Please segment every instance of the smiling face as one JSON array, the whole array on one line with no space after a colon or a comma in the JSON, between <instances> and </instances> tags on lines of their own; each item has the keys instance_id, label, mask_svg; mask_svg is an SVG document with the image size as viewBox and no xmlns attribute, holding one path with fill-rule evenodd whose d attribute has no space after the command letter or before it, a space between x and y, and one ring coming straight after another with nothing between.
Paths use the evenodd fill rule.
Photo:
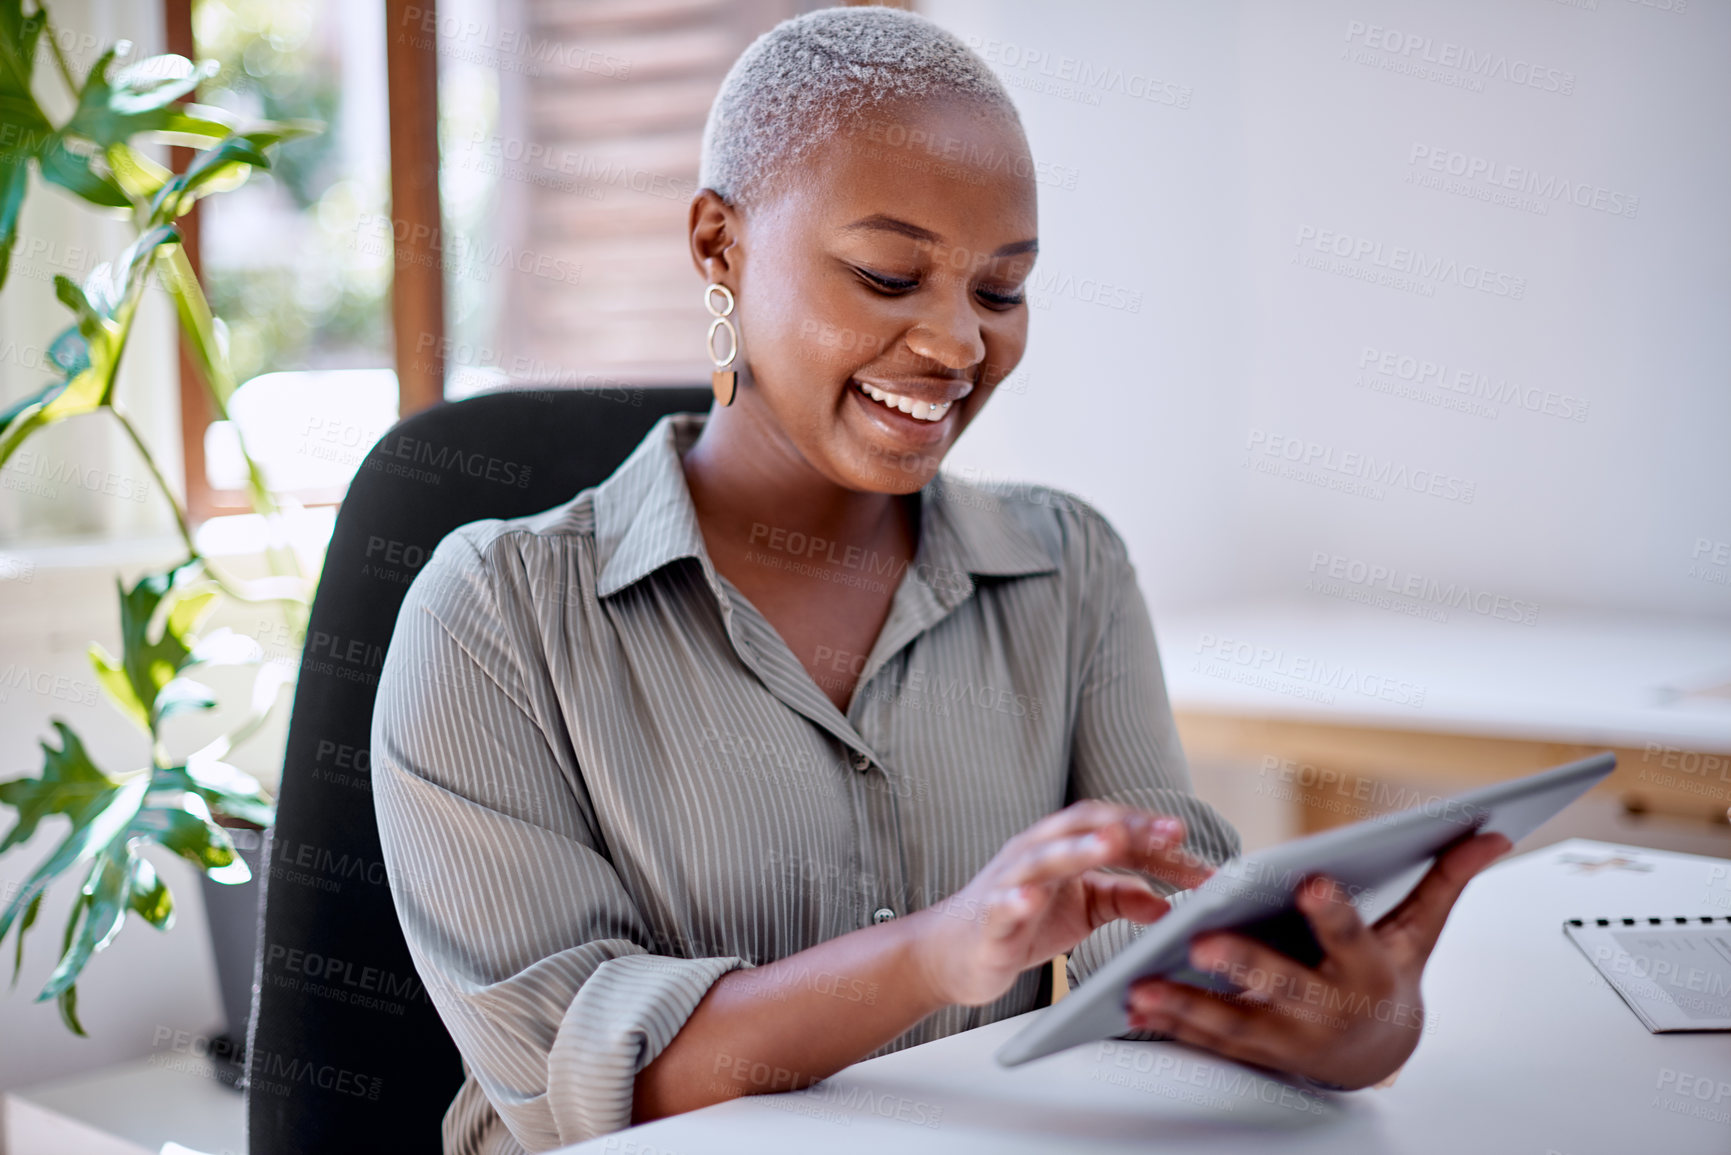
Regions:
<instances>
[{"instance_id":1,"label":"smiling face","mask_svg":"<svg viewBox=\"0 0 1731 1155\"><path fill-rule=\"evenodd\" d=\"M928 482L948 450L1024 353L1028 319L1023 286L1035 258L1036 196L1027 146L1019 127L999 112L965 100L953 98L876 108L801 162L775 194L741 213L705 192L693 207L693 249L701 271L732 288L748 379L733 407L828 479L850 490L911 493Z\"/></svg>"}]
</instances>

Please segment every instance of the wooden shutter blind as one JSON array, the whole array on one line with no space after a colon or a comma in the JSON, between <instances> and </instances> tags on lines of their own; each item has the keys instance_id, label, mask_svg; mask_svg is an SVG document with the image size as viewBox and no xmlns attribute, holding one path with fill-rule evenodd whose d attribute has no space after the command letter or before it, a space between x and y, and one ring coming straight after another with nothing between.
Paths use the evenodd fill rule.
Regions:
<instances>
[{"instance_id":1,"label":"wooden shutter blind","mask_svg":"<svg viewBox=\"0 0 1731 1155\"><path fill-rule=\"evenodd\" d=\"M698 171L701 135L710 104L728 68L751 40L781 20L816 5L790 0L517 0L533 45L560 44L559 52L530 51L502 82L502 135L544 146L544 160L501 186L504 219L514 222L515 244L559 275L502 277L505 296L498 337L513 378L580 383L586 373L643 383L704 381L709 368L702 345L708 319L688 253L685 222Z\"/></svg>"}]
</instances>

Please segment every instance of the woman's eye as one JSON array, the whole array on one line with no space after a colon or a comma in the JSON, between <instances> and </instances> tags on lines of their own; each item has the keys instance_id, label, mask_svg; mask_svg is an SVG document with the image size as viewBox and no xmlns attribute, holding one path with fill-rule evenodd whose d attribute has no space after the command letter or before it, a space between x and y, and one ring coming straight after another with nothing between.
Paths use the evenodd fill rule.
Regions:
<instances>
[{"instance_id":1,"label":"woman's eye","mask_svg":"<svg viewBox=\"0 0 1731 1155\"><path fill-rule=\"evenodd\" d=\"M862 267L856 267L856 272L869 284L880 291L888 293L904 293L918 286L918 280L895 277L877 273Z\"/></svg>"},{"instance_id":2,"label":"woman's eye","mask_svg":"<svg viewBox=\"0 0 1731 1155\"><path fill-rule=\"evenodd\" d=\"M978 296L990 306L1007 309L1020 305L1025 301L1025 292L1021 290L1005 293L982 287L976 291Z\"/></svg>"}]
</instances>

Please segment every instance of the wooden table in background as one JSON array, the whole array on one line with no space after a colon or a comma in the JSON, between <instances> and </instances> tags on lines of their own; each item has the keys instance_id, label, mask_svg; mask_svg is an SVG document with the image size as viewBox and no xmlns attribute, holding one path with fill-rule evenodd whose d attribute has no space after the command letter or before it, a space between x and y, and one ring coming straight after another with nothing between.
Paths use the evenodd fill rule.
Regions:
<instances>
[{"instance_id":1,"label":"wooden table in background","mask_svg":"<svg viewBox=\"0 0 1731 1155\"><path fill-rule=\"evenodd\" d=\"M1447 624L1318 600L1234 605L1169 617L1158 622L1167 682L1181 736L1191 762L1240 763L1276 779L1300 807L1299 823L1306 832L1337 825L1409 803L1412 785L1458 791L1610 749L1618 755L1619 767L1595 792L1617 797L1630 812L1662 814L1723 831L1731 848L1731 622L1627 619L1553 613L1529 627L1455 610Z\"/></svg>"}]
</instances>

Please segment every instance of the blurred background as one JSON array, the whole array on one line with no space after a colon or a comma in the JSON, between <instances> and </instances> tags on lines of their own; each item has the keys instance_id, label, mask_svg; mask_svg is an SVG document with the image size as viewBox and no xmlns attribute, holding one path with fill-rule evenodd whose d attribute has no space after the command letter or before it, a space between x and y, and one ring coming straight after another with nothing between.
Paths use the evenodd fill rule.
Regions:
<instances>
[{"instance_id":1,"label":"blurred background","mask_svg":"<svg viewBox=\"0 0 1731 1155\"><path fill-rule=\"evenodd\" d=\"M1097 504L1127 539L1151 608L1196 783L1258 846L1607 747L1623 761L1612 782L1528 841L1583 837L1731 857L1731 427L1731 74L1728 0L1345 0L1180 2L921 0L913 5L972 44L1011 88L1039 163L1040 236L1028 354L948 460L964 478L1043 481ZM317 117L327 131L282 145L273 168L195 210L196 255L239 388L219 421L190 379L167 300L145 295L119 387L189 511L201 550L244 571L268 541L316 566L337 505L368 448L401 414L508 386L639 389L706 382L705 322L683 234L705 114L723 75L745 44L779 20L819 5L753 0L62 0L51 5L60 48L79 74L115 39L213 62L196 99L246 117ZM50 716L71 718L95 754L135 760L139 741L98 694L83 651L91 638L118 649L113 581L175 559L175 525L127 439L102 424L68 422L46 430L0 471L0 779L36 772ZM26 959L18 992L0 1004L0 1091L152 1054L159 1023L221 1020L194 871L160 855L182 910L174 932L123 934L79 986L90 1039L75 1039L27 996L53 963L44 951ZM63 312L46 287L57 273L81 281L128 237L53 191L27 201L0 309L0 406L37 389ZM279 778L291 685L275 713L230 759L268 784ZM231 620L292 677L300 636L263 613ZM271 525L247 509L241 438L291 507ZM0 893L20 885L48 833L0 861Z\"/></svg>"}]
</instances>

